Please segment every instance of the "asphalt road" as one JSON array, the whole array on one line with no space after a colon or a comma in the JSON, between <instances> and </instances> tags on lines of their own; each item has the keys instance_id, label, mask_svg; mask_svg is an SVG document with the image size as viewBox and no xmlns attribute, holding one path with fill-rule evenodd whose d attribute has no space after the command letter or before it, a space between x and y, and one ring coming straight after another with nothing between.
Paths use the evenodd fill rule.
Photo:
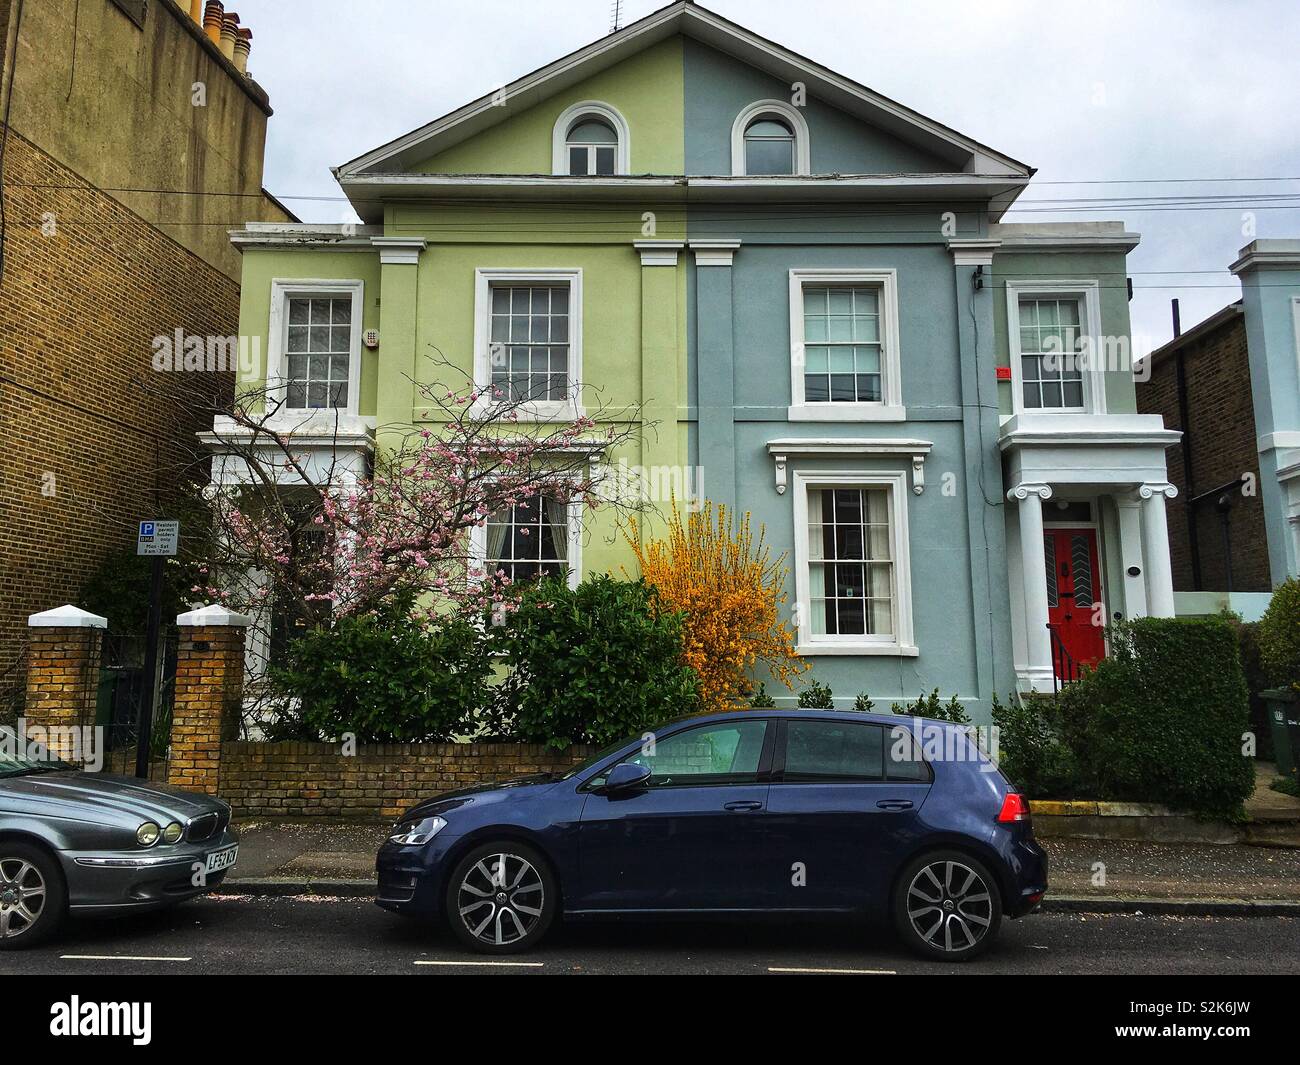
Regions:
<instances>
[{"instance_id":1,"label":"asphalt road","mask_svg":"<svg viewBox=\"0 0 1300 1065\"><path fill-rule=\"evenodd\" d=\"M1300 973L1300 917L1219 918L1130 915L1043 914L1004 924L1000 939L987 956L967 965L940 965L911 957L884 930L844 924L635 924L570 926L556 929L536 952L499 961L468 954L438 930L380 911L368 900L303 897L287 898L234 896L199 899L170 911L103 921L70 923L56 940L28 951L0 953L0 975L45 973L69 975L154 974L576 974L783 974L825 970L880 973L1157 974Z\"/></svg>"}]
</instances>

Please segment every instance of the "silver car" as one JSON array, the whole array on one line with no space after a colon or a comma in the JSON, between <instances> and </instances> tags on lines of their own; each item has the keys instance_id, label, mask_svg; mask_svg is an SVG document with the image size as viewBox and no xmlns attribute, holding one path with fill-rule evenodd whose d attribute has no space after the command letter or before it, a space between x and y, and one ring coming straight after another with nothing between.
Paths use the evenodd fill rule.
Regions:
<instances>
[{"instance_id":1,"label":"silver car","mask_svg":"<svg viewBox=\"0 0 1300 1065\"><path fill-rule=\"evenodd\" d=\"M117 776L85 772L65 763L0 757L0 950L29 947L50 936L67 916L105 916L166 907L207 892L219 884L236 862L239 841L230 826L230 806L213 797Z\"/></svg>"}]
</instances>

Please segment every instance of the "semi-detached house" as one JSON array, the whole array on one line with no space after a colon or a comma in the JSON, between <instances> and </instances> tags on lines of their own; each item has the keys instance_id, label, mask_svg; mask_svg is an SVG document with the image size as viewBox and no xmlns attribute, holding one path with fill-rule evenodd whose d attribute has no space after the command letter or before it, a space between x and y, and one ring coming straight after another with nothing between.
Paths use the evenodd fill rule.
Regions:
<instances>
[{"instance_id":1,"label":"semi-detached house","mask_svg":"<svg viewBox=\"0 0 1300 1065\"><path fill-rule=\"evenodd\" d=\"M1166 522L1166 449L1178 438L1155 416L1138 414L1128 356L1126 256L1139 239L1118 223L1014 225L1000 219L1032 179L1033 169L695 4L679 1L334 170L365 226L252 225L232 235L243 256L241 333L264 337L265 362L245 384L282 387L304 450L359 474L385 441L428 424L411 382L436 380L434 351L477 379L528 397L538 418L568 417L589 388L607 408L635 408L647 428L631 447L598 461L677 472L704 497L752 513L778 551L787 551L799 649L843 702L862 690L884 703L934 688L959 695L979 720L995 692L1053 688L1055 677L1105 653L1102 626L1109 618L1173 614ZM519 575L568 570L571 579L635 564L606 514L548 505L496 518L478 544L485 560ZM516 536L518 522L534 523L537 536Z\"/></svg>"}]
</instances>

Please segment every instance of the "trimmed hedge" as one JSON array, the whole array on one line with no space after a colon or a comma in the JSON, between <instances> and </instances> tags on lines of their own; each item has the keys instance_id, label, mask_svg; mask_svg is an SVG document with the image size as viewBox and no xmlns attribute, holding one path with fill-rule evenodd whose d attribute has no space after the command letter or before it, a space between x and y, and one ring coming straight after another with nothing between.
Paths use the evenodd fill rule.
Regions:
<instances>
[{"instance_id":1,"label":"trimmed hedge","mask_svg":"<svg viewBox=\"0 0 1300 1065\"><path fill-rule=\"evenodd\" d=\"M1110 629L1111 655L1062 692L1055 712L1057 737L1075 757L1080 782L1099 799L1160 803L1208 817L1237 818L1254 785L1253 765L1243 754L1243 737L1249 728L1248 698L1234 630L1221 619L1142 618Z\"/></svg>"}]
</instances>

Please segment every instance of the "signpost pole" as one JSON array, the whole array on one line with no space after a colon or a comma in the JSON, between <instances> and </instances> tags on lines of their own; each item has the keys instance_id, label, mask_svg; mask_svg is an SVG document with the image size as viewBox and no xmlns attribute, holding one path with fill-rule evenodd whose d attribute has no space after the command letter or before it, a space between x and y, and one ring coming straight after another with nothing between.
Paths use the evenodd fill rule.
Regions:
<instances>
[{"instance_id":1,"label":"signpost pole","mask_svg":"<svg viewBox=\"0 0 1300 1065\"><path fill-rule=\"evenodd\" d=\"M147 780L149 776L153 715L157 691L158 658L161 617L164 557L156 554L151 559L151 571L150 594L144 666L144 681L137 732L136 777Z\"/></svg>"},{"instance_id":2,"label":"signpost pole","mask_svg":"<svg viewBox=\"0 0 1300 1065\"><path fill-rule=\"evenodd\" d=\"M166 557L176 556L179 538L179 521L144 520L139 523L137 542L137 555L151 557L151 576L142 698L139 711L137 733L136 778L149 779L151 739L155 705L158 695L159 654L164 564Z\"/></svg>"}]
</instances>

